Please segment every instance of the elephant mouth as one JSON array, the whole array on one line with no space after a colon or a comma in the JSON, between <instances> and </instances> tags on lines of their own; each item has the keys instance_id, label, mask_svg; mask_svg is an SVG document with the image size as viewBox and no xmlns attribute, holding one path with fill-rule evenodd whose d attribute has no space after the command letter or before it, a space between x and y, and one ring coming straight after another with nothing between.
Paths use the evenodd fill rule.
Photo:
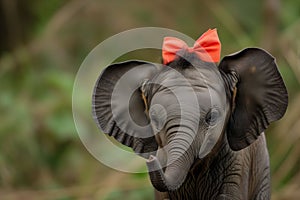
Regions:
<instances>
[{"instance_id":1,"label":"elephant mouth","mask_svg":"<svg viewBox=\"0 0 300 200\"><path fill-rule=\"evenodd\" d=\"M153 186L159 191L163 192L168 190L171 189L171 188L167 186L163 170L160 163L157 158L156 156L150 155L149 159L146 161L148 169L149 176Z\"/></svg>"},{"instance_id":2,"label":"elephant mouth","mask_svg":"<svg viewBox=\"0 0 300 200\"><path fill-rule=\"evenodd\" d=\"M147 161L147 165L149 172L148 172L153 186L159 191L161 192L170 191L176 190L182 184L166 179L169 179L168 175L167 177L166 175L162 168L160 163L157 158L157 157L151 155Z\"/></svg>"},{"instance_id":3,"label":"elephant mouth","mask_svg":"<svg viewBox=\"0 0 300 200\"><path fill-rule=\"evenodd\" d=\"M167 166L166 167L164 171L157 157L152 155L151 155L147 161L146 162L148 169L148 171L152 185L159 191L161 192L172 191L176 190L183 184L185 180L191 165L191 163L187 163L181 164L180 159L174 162Z\"/></svg>"}]
</instances>

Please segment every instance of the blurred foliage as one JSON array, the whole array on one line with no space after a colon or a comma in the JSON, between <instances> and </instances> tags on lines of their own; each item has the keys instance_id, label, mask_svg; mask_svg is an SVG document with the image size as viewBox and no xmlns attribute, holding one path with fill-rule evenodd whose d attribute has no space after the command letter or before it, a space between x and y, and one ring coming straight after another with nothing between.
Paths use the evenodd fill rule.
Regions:
<instances>
[{"instance_id":1,"label":"blurred foliage","mask_svg":"<svg viewBox=\"0 0 300 200\"><path fill-rule=\"evenodd\" d=\"M300 199L300 92L299 88L300 78L300 2L291 0L280 1L276 0L252 1L226 0L183 1L175 0L171 2L158 0L141 2L137 0L126 1L116 0L87 1L75 0L66 1L58 0L46 1L30 0L26 1L2 0L0 4L0 45L0 106L1 114L0 122L0 199L104 199L108 200L121 199L153 199L153 191L147 175L132 175L114 171L100 164L86 151L79 139L73 122L71 101L73 82L77 71L84 58L98 43L115 34L128 29L146 26L156 26L174 29L195 38L209 28L217 27L222 41L222 54L225 55L249 46L260 46L270 51L276 58L289 91L290 99L288 111L283 119L272 126L267 133L271 159L273 195L273 200ZM124 58L136 57L157 62L160 58L158 52L145 50L144 52L133 52Z\"/></svg>"}]
</instances>

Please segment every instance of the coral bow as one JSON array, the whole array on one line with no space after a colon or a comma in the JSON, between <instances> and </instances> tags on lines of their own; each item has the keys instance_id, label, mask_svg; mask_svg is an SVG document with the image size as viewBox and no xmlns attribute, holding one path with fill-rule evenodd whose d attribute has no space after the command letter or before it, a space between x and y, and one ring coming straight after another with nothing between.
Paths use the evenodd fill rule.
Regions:
<instances>
[{"instance_id":1,"label":"coral bow","mask_svg":"<svg viewBox=\"0 0 300 200\"><path fill-rule=\"evenodd\" d=\"M220 58L221 44L218 37L217 31L218 30L214 29L212 30L210 29L197 39L193 47L188 47L186 43L183 41L177 38L173 37L165 37L163 43L162 51L163 63L167 64L175 60L176 56L177 56L177 52L183 49L187 50L189 52L194 53L202 60L206 62L219 62Z\"/></svg>"}]
</instances>

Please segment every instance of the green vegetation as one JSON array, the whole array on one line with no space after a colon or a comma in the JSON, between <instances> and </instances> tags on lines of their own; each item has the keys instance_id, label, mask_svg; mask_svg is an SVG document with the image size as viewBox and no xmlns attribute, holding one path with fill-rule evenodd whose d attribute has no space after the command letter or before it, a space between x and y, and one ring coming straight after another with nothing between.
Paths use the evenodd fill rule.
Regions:
<instances>
[{"instance_id":1,"label":"green vegetation","mask_svg":"<svg viewBox=\"0 0 300 200\"><path fill-rule=\"evenodd\" d=\"M156 0L142 2L137 0L125 1L119 0L83 1L79 0L63 1L56 0L48 1L29 0L25 1L10 0L0 2L0 23L1 27L0 40L0 146L0 199L8 200L23 199L44 200L103 199L107 200L124 199L132 200L145 199L153 199L153 190L146 174L128 174L115 171L103 165L93 158L84 147L76 132L72 114L72 89L77 70L87 54L100 42L113 35L125 30L138 27L151 26L170 28L196 38L209 28L217 27L222 43L222 56L249 46L258 46L269 50L276 58L289 91L289 108L284 118L275 124L267 131L269 150L271 156L273 200L300 199L300 84L300 1L286 0L242 1L238 0L220 1L209 0L199 1L160 1ZM124 59L136 57L157 62L160 58L158 51L146 50L133 52L123 56Z\"/></svg>"}]
</instances>

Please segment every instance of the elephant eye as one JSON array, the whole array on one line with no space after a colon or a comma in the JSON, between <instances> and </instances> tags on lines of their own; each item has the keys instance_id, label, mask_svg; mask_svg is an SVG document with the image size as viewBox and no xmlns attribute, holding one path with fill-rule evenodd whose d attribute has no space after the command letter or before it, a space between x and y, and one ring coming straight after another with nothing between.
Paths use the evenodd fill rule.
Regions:
<instances>
[{"instance_id":1,"label":"elephant eye","mask_svg":"<svg viewBox=\"0 0 300 200\"><path fill-rule=\"evenodd\" d=\"M205 119L206 123L210 126L214 126L218 121L220 113L219 112L217 109L214 108L210 110L206 115Z\"/></svg>"}]
</instances>

